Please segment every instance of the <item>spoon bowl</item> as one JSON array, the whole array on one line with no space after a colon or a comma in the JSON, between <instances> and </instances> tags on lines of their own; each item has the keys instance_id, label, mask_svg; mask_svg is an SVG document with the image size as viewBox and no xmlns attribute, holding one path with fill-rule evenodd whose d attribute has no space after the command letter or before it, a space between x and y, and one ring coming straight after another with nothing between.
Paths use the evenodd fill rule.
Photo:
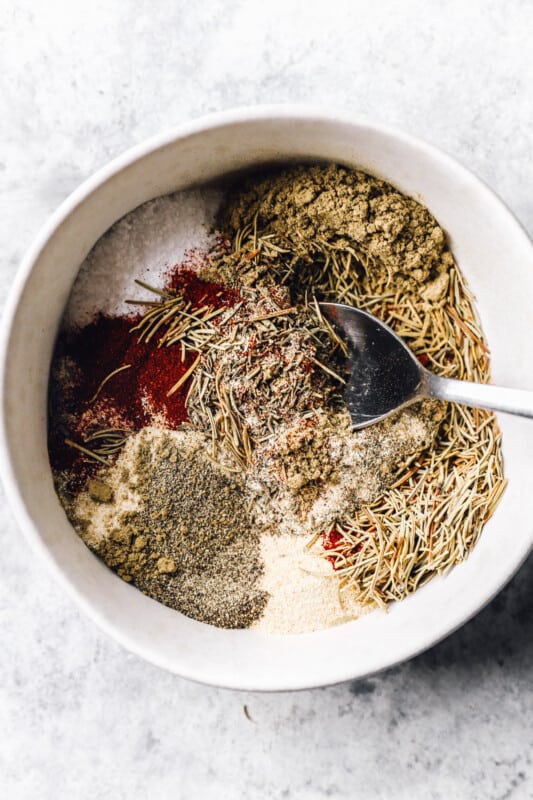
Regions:
<instances>
[{"instance_id":1,"label":"spoon bowl","mask_svg":"<svg viewBox=\"0 0 533 800\"><path fill-rule=\"evenodd\" d=\"M533 419L533 392L524 390L503 388L489 385L440 377L425 369L404 342L384 323L368 312L347 305L334 303L320 303L320 309L335 327L346 342L348 352L346 365L350 375L344 390L344 400L351 416L354 429L359 429L380 421L402 408L427 397L505 412Z\"/></svg>"}]
</instances>

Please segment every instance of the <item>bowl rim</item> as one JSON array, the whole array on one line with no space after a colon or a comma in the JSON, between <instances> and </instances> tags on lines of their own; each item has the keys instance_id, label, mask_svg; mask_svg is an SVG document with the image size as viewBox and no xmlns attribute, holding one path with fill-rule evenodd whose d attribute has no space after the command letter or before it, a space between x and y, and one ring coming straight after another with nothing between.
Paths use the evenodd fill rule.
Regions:
<instances>
[{"instance_id":1,"label":"bowl rim","mask_svg":"<svg viewBox=\"0 0 533 800\"><path fill-rule=\"evenodd\" d=\"M275 680L271 686L257 685L252 681L226 681L199 675L184 667L178 672L161 658L156 657L137 644L136 639L119 629L96 608L93 603L78 591L76 585L54 560L27 508L20 491L12 462L6 427L6 368L12 331L19 303L33 268L49 240L68 217L90 194L115 175L136 161L161 148L192 135L237 124L261 121L284 120L348 125L394 138L421 151L460 177L463 183L483 192L486 201L514 227L515 236L523 238L523 246L531 248L532 243L524 227L505 203L485 182L457 160L437 147L392 125L375 122L366 117L330 107L326 109L314 105L289 103L244 106L211 113L172 127L130 148L101 167L68 196L42 226L23 258L6 299L0 327L0 473L14 519L32 548L46 561L56 578L75 602L103 631L130 651L154 664L195 682L239 690L274 691L305 689L340 683L354 678L354 668L339 663L326 680L299 681L284 685ZM386 657L370 671L357 673L357 679L375 674L413 657L441 641L468 621L492 600L513 576L528 556L533 544L533 535L528 549L519 551L509 569L482 599L475 598L461 613L452 625L429 632L423 643L398 648L393 658Z\"/></svg>"}]
</instances>

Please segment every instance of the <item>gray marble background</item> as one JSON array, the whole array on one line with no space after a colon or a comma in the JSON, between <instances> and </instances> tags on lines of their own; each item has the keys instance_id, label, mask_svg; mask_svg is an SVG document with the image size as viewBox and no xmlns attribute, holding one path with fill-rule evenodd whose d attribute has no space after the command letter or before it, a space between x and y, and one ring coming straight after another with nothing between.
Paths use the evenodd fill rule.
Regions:
<instances>
[{"instance_id":1,"label":"gray marble background","mask_svg":"<svg viewBox=\"0 0 533 800\"><path fill-rule=\"evenodd\" d=\"M505 591L471 623L426 654L372 679L320 690L268 696L228 692L194 685L157 669L122 650L81 615L46 572L21 537L2 496L0 516L0 796L7 799L114 798L364 798L368 800L482 798L486 800L533 797L532 733L533 692L533 560L528 562ZM533 3L525 1L331 0L320 2L288 0L112 1L4 0L0 5L0 247L0 296L4 299L23 253L48 215L84 178L126 148L182 120L239 104L291 101L331 104L399 126L451 152L495 188L533 234L533 61L531 54Z\"/></svg>"}]
</instances>

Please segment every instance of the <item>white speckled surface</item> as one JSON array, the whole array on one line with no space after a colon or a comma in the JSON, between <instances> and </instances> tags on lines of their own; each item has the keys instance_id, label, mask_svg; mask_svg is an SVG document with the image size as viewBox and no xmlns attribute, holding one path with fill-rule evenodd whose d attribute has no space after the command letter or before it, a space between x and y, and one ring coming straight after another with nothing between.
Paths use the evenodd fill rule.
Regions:
<instances>
[{"instance_id":1,"label":"white speckled surface","mask_svg":"<svg viewBox=\"0 0 533 800\"><path fill-rule=\"evenodd\" d=\"M490 800L533 798L533 563L531 559L505 591L470 624L425 655L368 681L302 693L266 696L234 693L193 685L161 671L124 652L77 612L21 538L2 497L0 526L0 784L2 797L24 800L62 798L268 798L361 798L372 800L468 798ZM533 234L533 61L530 54L533 6L528 0L425 3L421 0L298 2L294 0L205 0L201 3L129 0L80 2L7 0L0 6L0 134L1 236L0 291L3 299L24 250L51 211L82 180L123 149L173 124L208 111L246 103L296 101L331 104L400 126L450 151L496 189Z\"/></svg>"}]
</instances>

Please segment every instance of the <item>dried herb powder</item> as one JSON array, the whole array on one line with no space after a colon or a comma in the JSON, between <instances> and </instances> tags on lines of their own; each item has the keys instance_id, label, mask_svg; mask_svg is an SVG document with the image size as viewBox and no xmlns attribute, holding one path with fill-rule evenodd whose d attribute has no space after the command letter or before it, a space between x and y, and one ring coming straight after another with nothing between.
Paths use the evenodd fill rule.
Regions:
<instances>
[{"instance_id":1,"label":"dried herb powder","mask_svg":"<svg viewBox=\"0 0 533 800\"><path fill-rule=\"evenodd\" d=\"M95 494L93 480L89 485L89 496L71 506L74 523L91 548L126 581L132 582L143 592L170 607L201 621L229 628L247 627L259 617L266 603L266 594L254 588L262 571L259 555L259 537L243 502L243 483L227 473L205 455L205 440L191 432L169 432L146 427L120 456L111 480L127 483L135 499L135 508L122 511L123 502L108 506L98 527L100 535L95 535L95 503L110 502L113 489L102 481ZM101 487L105 485L109 493L103 497Z\"/></svg>"}]
</instances>

